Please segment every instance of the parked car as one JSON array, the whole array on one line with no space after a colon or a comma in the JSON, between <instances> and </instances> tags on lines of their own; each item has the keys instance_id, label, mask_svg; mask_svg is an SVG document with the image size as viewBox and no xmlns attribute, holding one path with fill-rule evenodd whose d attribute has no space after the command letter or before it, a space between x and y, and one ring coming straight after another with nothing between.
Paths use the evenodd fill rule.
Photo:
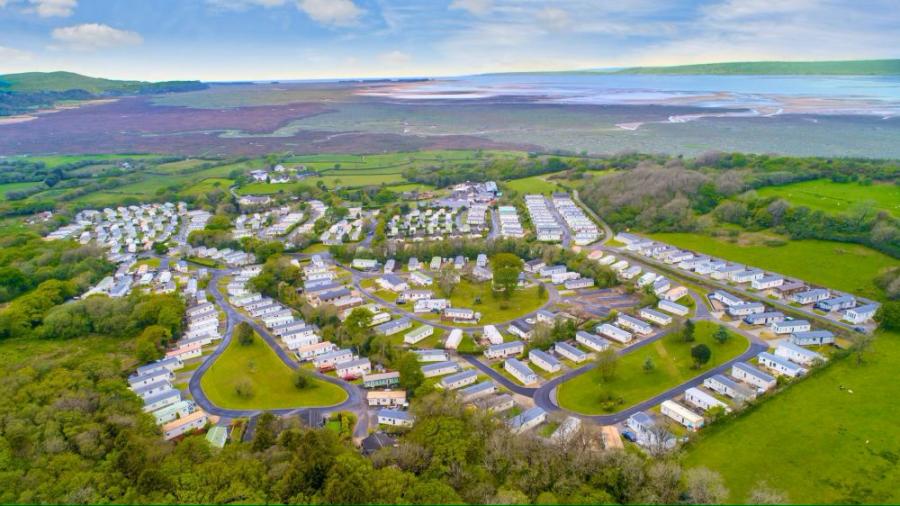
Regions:
<instances>
[{"instance_id":1,"label":"parked car","mask_svg":"<svg viewBox=\"0 0 900 506\"><path fill-rule=\"evenodd\" d=\"M629 430L627 430L622 432L622 436L629 441L633 442L637 442L637 437L635 433Z\"/></svg>"}]
</instances>

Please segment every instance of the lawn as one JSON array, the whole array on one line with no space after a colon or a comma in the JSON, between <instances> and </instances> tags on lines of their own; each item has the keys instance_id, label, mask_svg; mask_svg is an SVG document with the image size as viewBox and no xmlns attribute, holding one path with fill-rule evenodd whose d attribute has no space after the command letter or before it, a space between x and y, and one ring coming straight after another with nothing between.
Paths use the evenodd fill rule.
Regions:
<instances>
[{"instance_id":1,"label":"lawn","mask_svg":"<svg viewBox=\"0 0 900 506\"><path fill-rule=\"evenodd\" d=\"M900 361L900 333L881 332L878 336L865 365L857 366L853 357L838 362L781 393L735 419L705 429L698 440L686 449L684 463L686 467L704 466L721 473L731 493L728 503L743 502L756 483L764 479L772 487L787 493L790 503L900 503L900 465L900 433L897 423L900 413L896 400L900 395L900 382L896 381L897 365Z\"/></svg>"},{"instance_id":2,"label":"lawn","mask_svg":"<svg viewBox=\"0 0 900 506\"><path fill-rule=\"evenodd\" d=\"M796 206L804 206L814 210L819 210L831 213L850 212L857 204L871 201L876 209L888 211L895 216L900 216L900 186L892 184L880 184L862 185L858 183L836 183L826 179L821 179L790 184L786 185L760 188L756 192L762 197L781 197Z\"/></svg>"},{"instance_id":3,"label":"lawn","mask_svg":"<svg viewBox=\"0 0 900 506\"><path fill-rule=\"evenodd\" d=\"M503 184L521 194L543 194L548 195L557 190L557 184L546 179L550 174L544 174L546 175L536 176L506 181Z\"/></svg>"},{"instance_id":4,"label":"lawn","mask_svg":"<svg viewBox=\"0 0 900 506\"><path fill-rule=\"evenodd\" d=\"M450 298L453 307L469 308L481 313L483 318L477 322L481 325L511 321L523 315L539 309L547 300L547 294L539 298L537 286L516 290L508 301L499 296L494 296L490 283L473 283L462 279L454 289ZM480 297L481 303L476 305L475 301L476 297Z\"/></svg>"},{"instance_id":5,"label":"lawn","mask_svg":"<svg viewBox=\"0 0 900 506\"><path fill-rule=\"evenodd\" d=\"M654 239L688 249L796 277L809 282L871 298L884 299L884 294L874 283L874 278L886 268L897 265L897 260L865 246L838 242L813 240L787 241L783 246L770 246L765 244L763 237L755 234L744 234L735 242L700 234L682 233L662 233L649 235Z\"/></svg>"},{"instance_id":6,"label":"lawn","mask_svg":"<svg viewBox=\"0 0 900 506\"><path fill-rule=\"evenodd\" d=\"M615 377L601 387L602 379L595 368L560 385L557 395L559 406L582 414L600 414L619 411L687 381L744 352L748 346L747 338L730 331L730 339L724 344L718 344L711 337L718 326L710 322L698 322L696 326L696 341L691 343L683 342L680 335L670 334L655 342L628 353L619 359ZM701 343L706 344L712 350L712 357L706 365L699 369L694 369L690 351L691 347ZM620 398L622 402L609 409L602 405L601 392ZM645 371L643 366L649 356L655 367L649 372Z\"/></svg>"},{"instance_id":7,"label":"lawn","mask_svg":"<svg viewBox=\"0 0 900 506\"><path fill-rule=\"evenodd\" d=\"M252 344L244 346L233 340L225 351L215 362L201 379L201 387L212 402L219 407L230 409L271 409L316 406L331 406L341 403L347 398L347 394L339 387L316 378L310 388L299 391L292 383L292 370L280 360L273 350L258 335ZM249 384L253 393L250 397L237 395L236 388L242 381Z\"/></svg>"}]
</instances>

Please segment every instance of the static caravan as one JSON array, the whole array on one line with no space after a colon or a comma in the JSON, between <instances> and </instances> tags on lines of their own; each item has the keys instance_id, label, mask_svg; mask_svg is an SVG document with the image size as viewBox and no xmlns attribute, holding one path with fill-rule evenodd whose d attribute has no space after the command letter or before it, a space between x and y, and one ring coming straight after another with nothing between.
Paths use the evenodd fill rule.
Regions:
<instances>
[{"instance_id":1,"label":"static caravan","mask_svg":"<svg viewBox=\"0 0 900 506\"><path fill-rule=\"evenodd\" d=\"M557 342L554 347L555 352L562 357L577 363L581 363L588 359L588 354L577 348L564 342Z\"/></svg>"},{"instance_id":2,"label":"static caravan","mask_svg":"<svg viewBox=\"0 0 900 506\"><path fill-rule=\"evenodd\" d=\"M777 383L774 377L762 371L750 364L738 362L732 365L731 375L737 379L753 386L759 391L767 391L775 387Z\"/></svg>"},{"instance_id":3,"label":"static caravan","mask_svg":"<svg viewBox=\"0 0 900 506\"><path fill-rule=\"evenodd\" d=\"M508 358L504 364L504 370L520 381L522 383L526 385L536 383L538 380L538 376L524 363L515 358Z\"/></svg>"},{"instance_id":4,"label":"static caravan","mask_svg":"<svg viewBox=\"0 0 900 506\"><path fill-rule=\"evenodd\" d=\"M773 371L778 375L782 375L790 377L798 377L806 374L807 369L786 359L767 352L763 352L758 355L758 360L761 365Z\"/></svg>"},{"instance_id":5,"label":"static caravan","mask_svg":"<svg viewBox=\"0 0 900 506\"><path fill-rule=\"evenodd\" d=\"M826 361L824 356L811 350L799 346L790 342L781 342L773 353L777 356L785 358L795 363L807 366Z\"/></svg>"},{"instance_id":6,"label":"static caravan","mask_svg":"<svg viewBox=\"0 0 900 506\"><path fill-rule=\"evenodd\" d=\"M726 376L721 374L717 374L704 380L703 386L711 390L731 398L739 402L746 402L755 399L757 395L756 391L744 385L737 382Z\"/></svg>"},{"instance_id":7,"label":"static caravan","mask_svg":"<svg viewBox=\"0 0 900 506\"><path fill-rule=\"evenodd\" d=\"M531 363L548 372L554 373L560 370L562 366L560 362L553 356L539 349L534 349L529 352L529 360Z\"/></svg>"},{"instance_id":8,"label":"static caravan","mask_svg":"<svg viewBox=\"0 0 900 506\"><path fill-rule=\"evenodd\" d=\"M584 331L576 331L576 342L595 351L602 352L610 346L609 342L601 337Z\"/></svg>"},{"instance_id":9,"label":"static caravan","mask_svg":"<svg viewBox=\"0 0 900 506\"><path fill-rule=\"evenodd\" d=\"M701 428L704 424L704 417L698 414L672 400L666 400L661 404L660 408L662 414L676 421L691 431L695 431Z\"/></svg>"},{"instance_id":10,"label":"static caravan","mask_svg":"<svg viewBox=\"0 0 900 506\"><path fill-rule=\"evenodd\" d=\"M624 344L628 343L633 339L633 335L629 332L608 323L604 323L596 327L595 331L604 336Z\"/></svg>"},{"instance_id":11,"label":"static caravan","mask_svg":"<svg viewBox=\"0 0 900 506\"><path fill-rule=\"evenodd\" d=\"M725 403L721 401L714 396L695 387L685 390L684 397L685 402L705 411L715 407L721 407L727 412L731 411L730 407Z\"/></svg>"},{"instance_id":12,"label":"static caravan","mask_svg":"<svg viewBox=\"0 0 900 506\"><path fill-rule=\"evenodd\" d=\"M653 331L653 327L648 323L641 320L625 314L619 314L615 323L620 327L627 328L637 333L644 335L650 335Z\"/></svg>"}]
</instances>

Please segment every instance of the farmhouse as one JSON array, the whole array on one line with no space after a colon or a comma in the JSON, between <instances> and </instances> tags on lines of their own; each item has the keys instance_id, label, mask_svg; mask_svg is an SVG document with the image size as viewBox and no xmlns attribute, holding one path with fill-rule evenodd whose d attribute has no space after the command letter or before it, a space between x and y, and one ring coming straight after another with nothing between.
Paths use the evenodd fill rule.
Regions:
<instances>
[{"instance_id":1,"label":"farmhouse","mask_svg":"<svg viewBox=\"0 0 900 506\"><path fill-rule=\"evenodd\" d=\"M439 386L447 390L455 390L470 385L474 384L477 380L478 373L474 370L468 370L453 374L440 379Z\"/></svg>"},{"instance_id":2,"label":"farmhouse","mask_svg":"<svg viewBox=\"0 0 900 506\"><path fill-rule=\"evenodd\" d=\"M785 358L793 362L803 365L811 365L826 361L825 357L820 354L797 345L790 342L781 342L773 353L777 356Z\"/></svg>"},{"instance_id":3,"label":"farmhouse","mask_svg":"<svg viewBox=\"0 0 900 506\"><path fill-rule=\"evenodd\" d=\"M363 377L363 384L364 388L377 388L393 386L399 384L400 377L399 372L394 371L390 372L386 372L373 374L365 374Z\"/></svg>"},{"instance_id":4,"label":"farmhouse","mask_svg":"<svg viewBox=\"0 0 900 506\"><path fill-rule=\"evenodd\" d=\"M429 325L424 325L412 330L404 335L404 343L412 345L417 343L434 334L434 327Z\"/></svg>"},{"instance_id":5,"label":"farmhouse","mask_svg":"<svg viewBox=\"0 0 900 506\"><path fill-rule=\"evenodd\" d=\"M581 363L588 359L588 354L579 349L564 342L557 342L554 347L555 352L562 357L577 363Z\"/></svg>"},{"instance_id":6,"label":"farmhouse","mask_svg":"<svg viewBox=\"0 0 900 506\"><path fill-rule=\"evenodd\" d=\"M649 324L639 319L630 316L626 314L619 314L615 323L620 327L627 328L635 332L643 335L647 335L653 333L653 327Z\"/></svg>"},{"instance_id":7,"label":"farmhouse","mask_svg":"<svg viewBox=\"0 0 900 506\"><path fill-rule=\"evenodd\" d=\"M665 300L660 300L657 305L657 308L668 313L673 314L677 316L684 316L688 314L690 310L688 307L671 301Z\"/></svg>"},{"instance_id":8,"label":"farmhouse","mask_svg":"<svg viewBox=\"0 0 900 506\"><path fill-rule=\"evenodd\" d=\"M546 411L539 407L533 407L509 420L508 424L514 433L521 433L537 426L544 422L547 417Z\"/></svg>"},{"instance_id":9,"label":"farmhouse","mask_svg":"<svg viewBox=\"0 0 900 506\"><path fill-rule=\"evenodd\" d=\"M518 355L524 352L524 343L521 341L513 341L509 342L488 346L484 351L484 356L489 359L503 358Z\"/></svg>"},{"instance_id":10,"label":"farmhouse","mask_svg":"<svg viewBox=\"0 0 900 506\"><path fill-rule=\"evenodd\" d=\"M696 431L704 425L704 418L685 407L672 400L666 400L660 405L660 410L663 415L667 416L692 431Z\"/></svg>"},{"instance_id":11,"label":"farmhouse","mask_svg":"<svg viewBox=\"0 0 900 506\"><path fill-rule=\"evenodd\" d=\"M785 320L781 321L772 322L769 326L772 331L777 334L789 334L799 332L809 331L811 327L810 323L805 320Z\"/></svg>"},{"instance_id":12,"label":"farmhouse","mask_svg":"<svg viewBox=\"0 0 900 506\"><path fill-rule=\"evenodd\" d=\"M548 372L555 373L561 369L561 363L553 356L539 349L531 349L528 356L531 363Z\"/></svg>"},{"instance_id":13,"label":"farmhouse","mask_svg":"<svg viewBox=\"0 0 900 506\"><path fill-rule=\"evenodd\" d=\"M758 360L761 365L773 371L778 375L784 375L790 377L796 377L804 375L807 371L805 368L786 359L767 352L763 352L758 355Z\"/></svg>"},{"instance_id":14,"label":"farmhouse","mask_svg":"<svg viewBox=\"0 0 900 506\"><path fill-rule=\"evenodd\" d=\"M861 306L855 308L849 309L844 313L843 319L848 322L854 324L861 324L870 321L874 316L878 309L879 305L877 304L869 304Z\"/></svg>"},{"instance_id":15,"label":"farmhouse","mask_svg":"<svg viewBox=\"0 0 900 506\"><path fill-rule=\"evenodd\" d=\"M756 398L756 391L744 385L737 382L722 374L717 374L704 380L703 386L711 390L731 398L739 402L746 402Z\"/></svg>"},{"instance_id":16,"label":"farmhouse","mask_svg":"<svg viewBox=\"0 0 900 506\"><path fill-rule=\"evenodd\" d=\"M538 376L524 363L515 358L508 358L504 364L504 369L522 383L526 385L538 382Z\"/></svg>"},{"instance_id":17,"label":"farmhouse","mask_svg":"<svg viewBox=\"0 0 900 506\"><path fill-rule=\"evenodd\" d=\"M798 332L790 334L790 342L799 346L813 346L831 344L835 344L835 337L833 333L827 330L818 330L816 331Z\"/></svg>"},{"instance_id":18,"label":"farmhouse","mask_svg":"<svg viewBox=\"0 0 900 506\"><path fill-rule=\"evenodd\" d=\"M402 407L407 405L407 400L406 391L402 390L385 390L383 391L370 391L366 393L367 402L370 407L377 406Z\"/></svg>"},{"instance_id":19,"label":"farmhouse","mask_svg":"<svg viewBox=\"0 0 900 506\"><path fill-rule=\"evenodd\" d=\"M777 383L774 377L762 371L750 364L738 362L732 366L731 375L737 379L755 387L760 391L767 391L775 387Z\"/></svg>"},{"instance_id":20,"label":"farmhouse","mask_svg":"<svg viewBox=\"0 0 900 506\"><path fill-rule=\"evenodd\" d=\"M463 388L458 392L460 400L463 402L470 402L476 399L484 397L493 394L496 390L494 383L490 379L482 382Z\"/></svg>"},{"instance_id":21,"label":"farmhouse","mask_svg":"<svg viewBox=\"0 0 900 506\"><path fill-rule=\"evenodd\" d=\"M577 342L590 349L596 351L601 352L607 349L611 344L605 339L597 335L584 331L577 331L575 337Z\"/></svg>"},{"instance_id":22,"label":"farmhouse","mask_svg":"<svg viewBox=\"0 0 900 506\"><path fill-rule=\"evenodd\" d=\"M182 418L179 418L162 426L162 431L166 440L170 440L194 430L203 428L207 424L208 420L207 414L201 410L197 410Z\"/></svg>"},{"instance_id":23,"label":"farmhouse","mask_svg":"<svg viewBox=\"0 0 900 506\"><path fill-rule=\"evenodd\" d=\"M446 353L442 350L436 349L428 349L424 350L416 350L412 351L417 355L418 360L421 362L438 362L447 361L448 357Z\"/></svg>"},{"instance_id":24,"label":"farmhouse","mask_svg":"<svg viewBox=\"0 0 900 506\"><path fill-rule=\"evenodd\" d=\"M731 410L729 406L715 397L695 387L691 387L686 390L684 394L684 401L704 411L706 411L714 407L722 407L726 412L730 412Z\"/></svg>"},{"instance_id":25,"label":"farmhouse","mask_svg":"<svg viewBox=\"0 0 900 506\"><path fill-rule=\"evenodd\" d=\"M371 364L369 358L360 358L353 360L339 363L335 365L337 377L338 376L345 379L358 378L371 371Z\"/></svg>"},{"instance_id":26,"label":"farmhouse","mask_svg":"<svg viewBox=\"0 0 900 506\"><path fill-rule=\"evenodd\" d=\"M382 335L388 336L396 334L412 327L412 322L408 317L403 317L396 320L385 322L375 327L376 332Z\"/></svg>"},{"instance_id":27,"label":"farmhouse","mask_svg":"<svg viewBox=\"0 0 900 506\"><path fill-rule=\"evenodd\" d=\"M596 332L624 344L630 342L634 336L631 333L608 323L604 323L596 327Z\"/></svg>"},{"instance_id":28,"label":"farmhouse","mask_svg":"<svg viewBox=\"0 0 900 506\"><path fill-rule=\"evenodd\" d=\"M413 417L409 412L385 408L378 411L377 415L378 423L381 425L385 425L401 427L411 427L415 421Z\"/></svg>"},{"instance_id":29,"label":"farmhouse","mask_svg":"<svg viewBox=\"0 0 900 506\"><path fill-rule=\"evenodd\" d=\"M750 325L768 325L775 322L780 322L784 320L785 316L783 313L776 311L765 312L747 315L743 320L746 323Z\"/></svg>"},{"instance_id":30,"label":"farmhouse","mask_svg":"<svg viewBox=\"0 0 900 506\"><path fill-rule=\"evenodd\" d=\"M456 362L450 361L431 363L423 366L422 369L423 375L427 378L441 376L458 372L460 368Z\"/></svg>"}]
</instances>

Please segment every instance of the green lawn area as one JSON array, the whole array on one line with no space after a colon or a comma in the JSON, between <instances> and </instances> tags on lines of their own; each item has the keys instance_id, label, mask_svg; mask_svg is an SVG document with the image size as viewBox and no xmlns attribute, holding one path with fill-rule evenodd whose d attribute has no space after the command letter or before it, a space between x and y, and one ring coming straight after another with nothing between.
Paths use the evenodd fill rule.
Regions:
<instances>
[{"instance_id":1,"label":"green lawn area","mask_svg":"<svg viewBox=\"0 0 900 506\"><path fill-rule=\"evenodd\" d=\"M243 346L234 340L201 379L201 386L211 401L219 407L233 409L271 409L313 406L330 406L342 403L348 395L341 388L321 380L315 379L311 387L304 390L297 390L292 383L292 370L280 360L273 350L258 335L251 345ZM251 387L253 395L249 397L238 396L236 386L242 382L247 382Z\"/></svg>"},{"instance_id":2,"label":"green lawn area","mask_svg":"<svg viewBox=\"0 0 900 506\"><path fill-rule=\"evenodd\" d=\"M773 488L786 492L791 503L900 503L900 432L897 423L900 412L896 400L900 395L900 384L897 380L897 366L900 362L900 332L882 332L878 336L864 366L857 366L854 357L837 362L815 375L794 385L738 418L704 429L697 441L686 448L684 463L686 467L704 466L721 473L731 493L728 503L743 502L756 483L763 479Z\"/></svg>"},{"instance_id":3,"label":"green lawn area","mask_svg":"<svg viewBox=\"0 0 900 506\"><path fill-rule=\"evenodd\" d=\"M550 194L558 189L557 184L553 181L548 181L547 177L553 174L545 174L543 175L511 180L503 182L504 185L522 194Z\"/></svg>"},{"instance_id":4,"label":"green lawn area","mask_svg":"<svg viewBox=\"0 0 900 506\"><path fill-rule=\"evenodd\" d=\"M482 325L510 321L537 309L547 301L547 294L539 298L537 286L516 290L508 301L493 295L490 283L473 283L463 279L455 288L450 298L453 307L460 307L469 308L481 313L482 317L478 323ZM481 298L481 304L474 303L476 296Z\"/></svg>"},{"instance_id":5,"label":"green lawn area","mask_svg":"<svg viewBox=\"0 0 900 506\"><path fill-rule=\"evenodd\" d=\"M884 294L873 282L874 278L886 268L897 265L897 260L865 246L838 242L813 240L789 241L782 246L769 246L754 234L745 234L735 242L700 234L682 233L649 234L652 238L680 247L769 270L832 288L876 299L884 299Z\"/></svg>"},{"instance_id":6,"label":"green lawn area","mask_svg":"<svg viewBox=\"0 0 900 506\"><path fill-rule=\"evenodd\" d=\"M227 191L230 186L234 184L234 180L223 178L207 178L179 192L184 195L190 195L194 196L207 193L217 189L224 191Z\"/></svg>"},{"instance_id":7,"label":"green lawn area","mask_svg":"<svg viewBox=\"0 0 900 506\"><path fill-rule=\"evenodd\" d=\"M561 407L583 414L598 414L619 411L678 385L744 352L748 346L747 338L730 331L731 338L724 344L718 344L711 338L717 328L716 324L701 321L696 324L696 341L691 343L683 342L680 335L670 334L655 342L624 355L619 360L615 378L601 386L602 381L596 368L559 385L557 397ZM690 351L691 347L701 343L706 344L712 350L712 357L706 365L699 369L694 369ZM603 409L601 393L609 393L623 401L609 410ZM649 356L655 367L647 373L642 367Z\"/></svg>"},{"instance_id":8,"label":"green lawn area","mask_svg":"<svg viewBox=\"0 0 900 506\"><path fill-rule=\"evenodd\" d=\"M855 205L865 202L872 202L876 209L890 212L895 216L900 216L900 186L892 184L880 184L862 185L858 183L836 183L826 179L795 183L786 185L760 188L756 192L762 197L781 197L796 206L804 206L814 210L819 210L831 213L845 213L851 211Z\"/></svg>"}]
</instances>

